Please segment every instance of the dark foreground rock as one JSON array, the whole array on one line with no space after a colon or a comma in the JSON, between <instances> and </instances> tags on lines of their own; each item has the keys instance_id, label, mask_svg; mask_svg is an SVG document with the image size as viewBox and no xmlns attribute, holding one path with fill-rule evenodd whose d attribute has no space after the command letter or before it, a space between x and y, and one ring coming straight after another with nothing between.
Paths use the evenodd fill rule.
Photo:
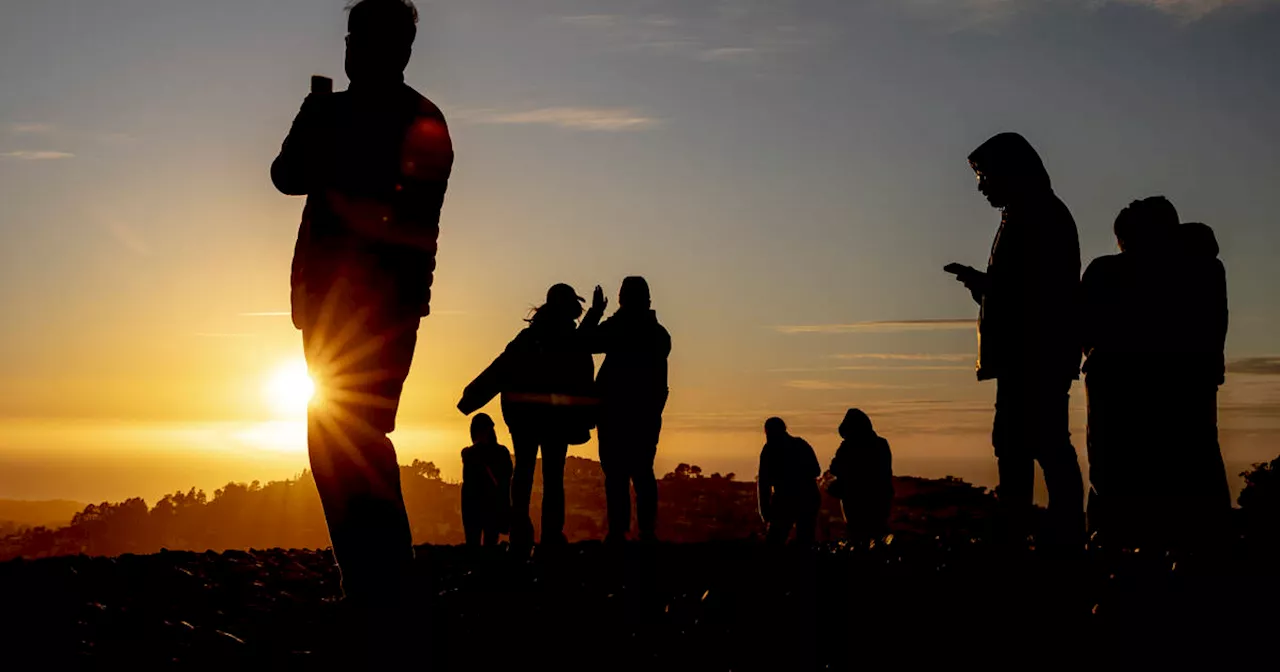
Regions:
<instances>
[{"instance_id":1,"label":"dark foreground rock","mask_svg":"<svg viewBox=\"0 0 1280 672\"><path fill-rule=\"evenodd\" d=\"M1075 559L1052 558L1031 549L1002 553L979 541L915 539L858 551L834 544L814 553L777 553L745 541L614 549L588 541L521 561L505 553L478 558L459 547L419 547L411 605L393 618L401 660L413 669L698 669L840 669L889 665L911 669L936 661L955 667L1173 665L1245 668L1273 658L1280 616L1280 566L1274 553L1241 542L1211 558L1178 557L1146 551L1109 555L1094 551ZM356 646L359 621L340 600L337 570L328 551L272 550L219 553L172 552L111 558L67 557L0 563L4 661L30 661L53 670L72 666L102 669L131 667L332 669L348 663L375 670L368 652Z\"/></svg>"}]
</instances>

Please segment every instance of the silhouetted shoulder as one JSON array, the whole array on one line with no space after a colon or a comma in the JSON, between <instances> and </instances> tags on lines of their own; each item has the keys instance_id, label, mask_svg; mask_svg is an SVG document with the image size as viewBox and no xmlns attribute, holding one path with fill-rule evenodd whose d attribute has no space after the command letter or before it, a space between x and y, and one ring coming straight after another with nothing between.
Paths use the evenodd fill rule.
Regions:
<instances>
[{"instance_id":1,"label":"silhouetted shoulder","mask_svg":"<svg viewBox=\"0 0 1280 672\"><path fill-rule=\"evenodd\" d=\"M412 87L406 85L406 90L413 98L417 107L417 116L423 118L430 118L438 120L441 124L446 123L445 115L435 103Z\"/></svg>"},{"instance_id":2,"label":"silhouetted shoulder","mask_svg":"<svg viewBox=\"0 0 1280 672\"><path fill-rule=\"evenodd\" d=\"M449 178L454 158L454 151L444 115L434 103L406 85L405 90L412 96L415 109L414 118L406 135L404 143L403 170L406 176L427 181L443 181Z\"/></svg>"},{"instance_id":3,"label":"silhouetted shoulder","mask_svg":"<svg viewBox=\"0 0 1280 672\"><path fill-rule=\"evenodd\" d=\"M1084 275L1085 278L1100 277L1116 272L1119 268L1123 266L1124 261L1120 255L1105 255L1096 258L1089 263L1085 270Z\"/></svg>"}]
</instances>

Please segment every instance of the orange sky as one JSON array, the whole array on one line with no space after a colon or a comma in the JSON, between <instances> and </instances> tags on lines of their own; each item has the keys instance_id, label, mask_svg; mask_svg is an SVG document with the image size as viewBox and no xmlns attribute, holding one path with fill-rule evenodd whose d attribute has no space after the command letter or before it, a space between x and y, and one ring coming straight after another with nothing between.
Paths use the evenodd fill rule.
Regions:
<instances>
[{"instance_id":1,"label":"orange sky","mask_svg":"<svg viewBox=\"0 0 1280 672\"><path fill-rule=\"evenodd\" d=\"M1036 144L1079 227L1084 261L1115 251L1110 222L1129 199L1165 193L1184 216L1215 226L1230 277L1233 369L1222 395L1223 450L1233 471L1280 452L1280 317L1273 291L1280 283L1276 146L1280 96L1275 10L1181 12L1188 3L1101 3L1088 13L1064 6L1024 15L961 2L974 17L865 3L737 3L655 2L647 15L618 0L434 2L406 78L445 110L458 156L443 215L435 298L402 403L401 458L426 457L456 476L467 421L453 409L461 390L511 338L550 284L569 281L582 295L601 283L612 298L626 274L648 277L659 317L673 334L672 391L658 467L683 461L751 477L766 416L782 415L828 459L844 409L860 405L892 443L900 473L955 474L988 485L994 477L989 441L993 387L973 381L973 304L940 267L953 260L981 266L1000 216L978 196L964 156L995 131L1019 130ZM314 73L330 74L342 89L343 1L148 0L130 5L72 0L67 3L21 3L0 34L0 270L0 498L114 498L240 480L288 477L306 466L297 425L262 393L274 372L301 356L288 316L288 267L302 201L275 193L267 169ZM1083 457L1082 391L1072 399L1075 444ZM1189 101L1188 87L1214 93Z\"/></svg>"}]
</instances>

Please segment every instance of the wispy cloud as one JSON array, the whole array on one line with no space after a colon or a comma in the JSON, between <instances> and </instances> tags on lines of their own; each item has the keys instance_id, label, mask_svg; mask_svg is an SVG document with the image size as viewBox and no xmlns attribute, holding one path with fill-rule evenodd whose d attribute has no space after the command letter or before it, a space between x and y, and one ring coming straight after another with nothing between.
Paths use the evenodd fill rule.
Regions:
<instances>
[{"instance_id":1,"label":"wispy cloud","mask_svg":"<svg viewBox=\"0 0 1280 672\"><path fill-rule=\"evenodd\" d=\"M1236 359L1227 363L1227 372L1237 374L1270 375L1280 375L1280 356L1264 356Z\"/></svg>"},{"instance_id":2,"label":"wispy cloud","mask_svg":"<svg viewBox=\"0 0 1280 672\"><path fill-rule=\"evenodd\" d=\"M895 366L859 365L844 366L834 367L838 371L900 371L916 372L931 371L973 371L973 366L945 365L917 365Z\"/></svg>"},{"instance_id":3,"label":"wispy cloud","mask_svg":"<svg viewBox=\"0 0 1280 672\"><path fill-rule=\"evenodd\" d=\"M975 328L976 321L972 319L919 319L917 320L870 321L840 324L788 325L773 327L779 332L785 334L836 334L859 333L891 333L911 331L963 330Z\"/></svg>"},{"instance_id":4,"label":"wispy cloud","mask_svg":"<svg viewBox=\"0 0 1280 672\"><path fill-rule=\"evenodd\" d=\"M929 361L958 362L972 360L974 355L970 354L950 353L945 354L929 353L848 353L832 355L835 359L850 360L904 361L918 362Z\"/></svg>"},{"instance_id":5,"label":"wispy cloud","mask_svg":"<svg viewBox=\"0 0 1280 672\"><path fill-rule=\"evenodd\" d=\"M649 52L656 55L675 56L706 62L737 64L757 61L766 55L787 53L816 43L816 35L827 30L823 27L798 21L794 10L783 3L755 2L719 2L702 4L694 3L682 4L688 10L676 18L661 14L594 13L555 17L559 22L579 28L591 39L599 40L609 49Z\"/></svg>"},{"instance_id":6,"label":"wispy cloud","mask_svg":"<svg viewBox=\"0 0 1280 672\"><path fill-rule=\"evenodd\" d=\"M41 134L50 133L55 130L55 126L51 123L39 122L21 122L9 124L9 131L14 134L21 135Z\"/></svg>"},{"instance_id":7,"label":"wispy cloud","mask_svg":"<svg viewBox=\"0 0 1280 672\"><path fill-rule=\"evenodd\" d=\"M785 387L796 389L812 391L850 390L910 389L914 386L895 385L852 381L840 381L809 379L801 379L799 380L789 380L784 383Z\"/></svg>"},{"instance_id":8,"label":"wispy cloud","mask_svg":"<svg viewBox=\"0 0 1280 672\"><path fill-rule=\"evenodd\" d=\"M754 47L721 47L702 51L698 56L699 60L715 62L740 62L756 58L759 54L760 50Z\"/></svg>"},{"instance_id":9,"label":"wispy cloud","mask_svg":"<svg viewBox=\"0 0 1280 672\"><path fill-rule=\"evenodd\" d=\"M19 160L38 160L36 161L74 158L74 154L67 152L47 150L16 150L0 153L0 157Z\"/></svg>"},{"instance_id":10,"label":"wispy cloud","mask_svg":"<svg viewBox=\"0 0 1280 672\"><path fill-rule=\"evenodd\" d=\"M584 14L559 17L560 22L578 26L604 28L617 26L621 21L625 20L625 16L614 14Z\"/></svg>"},{"instance_id":11,"label":"wispy cloud","mask_svg":"<svg viewBox=\"0 0 1280 672\"><path fill-rule=\"evenodd\" d=\"M485 110L461 114L462 118L474 123L516 125L543 125L573 130L607 132L621 132L647 130L658 126L660 121L656 118L629 108L561 107L546 107L532 110L501 112Z\"/></svg>"},{"instance_id":12,"label":"wispy cloud","mask_svg":"<svg viewBox=\"0 0 1280 672\"><path fill-rule=\"evenodd\" d=\"M1238 6L1246 3L1241 0L1111 0L1128 4L1141 5L1186 19L1195 20L1229 6ZM1107 0L1101 0L1098 4L1104 4Z\"/></svg>"},{"instance_id":13,"label":"wispy cloud","mask_svg":"<svg viewBox=\"0 0 1280 672\"><path fill-rule=\"evenodd\" d=\"M1225 8L1254 4L1273 4L1278 0L1066 0L1056 3L1048 3L1043 0L891 0L915 15L945 24L951 31L978 30L990 30L1006 24L1015 17L1056 5L1073 5L1083 11L1095 11L1108 5L1124 4L1143 7L1190 22L1198 20Z\"/></svg>"}]
</instances>

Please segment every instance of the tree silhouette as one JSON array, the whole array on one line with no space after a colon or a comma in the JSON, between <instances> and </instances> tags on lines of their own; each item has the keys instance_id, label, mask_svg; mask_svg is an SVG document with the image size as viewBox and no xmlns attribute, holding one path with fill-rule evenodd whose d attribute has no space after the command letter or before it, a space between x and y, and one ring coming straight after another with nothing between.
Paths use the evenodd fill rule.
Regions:
<instances>
[{"instance_id":1,"label":"tree silhouette","mask_svg":"<svg viewBox=\"0 0 1280 672\"><path fill-rule=\"evenodd\" d=\"M1280 456L1270 462L1255 464L1252 470L1242 473L1246 484L1237 499L1246 525L1249 530L1259 533L1275 535L1280 527Z\"/></svg>"}]
</instances>

